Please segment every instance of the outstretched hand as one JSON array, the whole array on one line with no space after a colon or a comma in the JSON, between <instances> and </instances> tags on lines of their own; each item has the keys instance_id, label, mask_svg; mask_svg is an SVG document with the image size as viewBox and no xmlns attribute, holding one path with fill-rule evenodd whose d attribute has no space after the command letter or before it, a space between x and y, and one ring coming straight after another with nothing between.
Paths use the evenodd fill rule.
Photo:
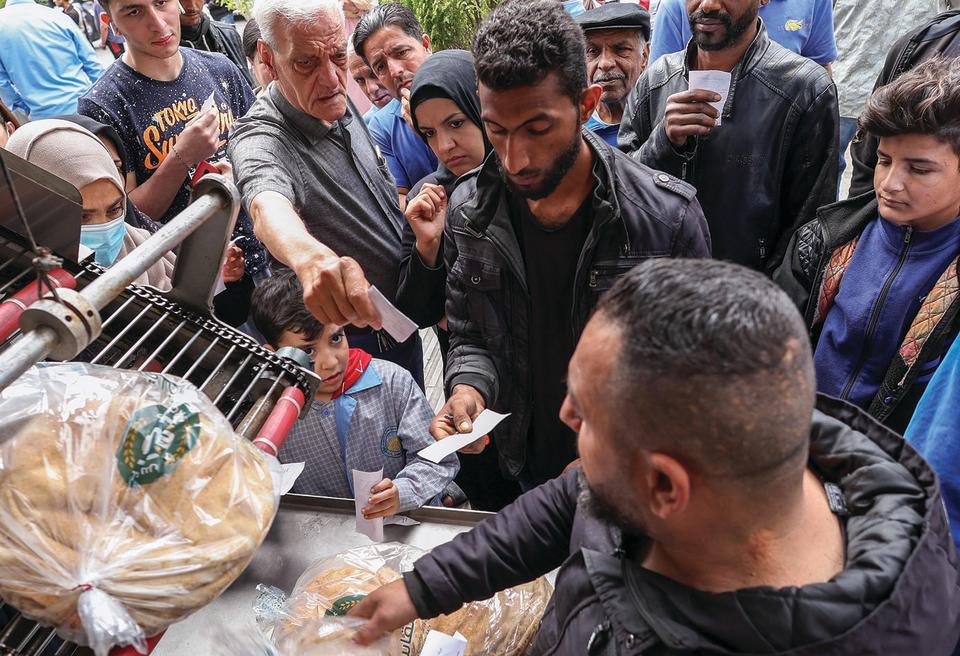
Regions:
<instances>
[{"instance_id":1,"label":"outstretched hand","mask_svg":"<svg viewBox=\"0 0 960 656\"><path fill-rule=\"evenodd\" d=\"M417 619L417 612L403 580L397 580L381 587L365 597L348 615L370 620L361 627L353 637L354 642L361 645L368 645L385 633L395 630Z\"/></svg>"}]
</instances>

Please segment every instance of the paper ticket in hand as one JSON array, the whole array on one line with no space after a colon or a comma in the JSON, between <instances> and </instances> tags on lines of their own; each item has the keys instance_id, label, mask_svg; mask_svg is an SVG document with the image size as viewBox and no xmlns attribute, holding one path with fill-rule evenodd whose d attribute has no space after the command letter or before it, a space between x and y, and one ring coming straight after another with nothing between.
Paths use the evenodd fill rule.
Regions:
<instances>
[{"instance_id":1,"label":"paper ticket in hand","mask_svg":"<svg viewBox=\"0 0 960 656\"><path fill-rule=\"evenodd\" d=\"M352 470L353 486L355 499L356 525L356 531L368 537L375 542L382 542L384 538L383 528L384 524L383 518L365 519L362 513L362 509L367 506L367 501L371 495L370 489L383 480L383 468L374 472L365 472L357 470Z\"/></svg>"},{"instance_id":2,"label":"paper ticket in hand","mask_svg":"<svg viewBox=\"0 0 960 656\"><path fill-rule=\"evenodd\" d=\"M434 463L438 463L447 456L465 447L491 432L496 426L509 416L509 414L499 414L485 408L473 422L473 429L470 433L454 435L440 440L418 452L419 456Z\"/></svg>"},{"instance_id":3,"label":"paper ticket in hand","mask_svg":"<svg viewBox=\"0 0 960 656\"><path fill-rule=\"evenodd\" d=\"M729 93L732 77L730 72L713 70L697 71L689 71L689 90L706 90L715 92L721 96L720 100L716 102L710 103L721 115ZM716 126L720 127L722 116L718 116L716 120Z\"/></svg>"},{"instance_id":4,"label":"paper ticket in hand","mask_svg":"<svg viewBox=\"0 0 960 656\"><path fill-rule=\"evenodd\" d=\"M212 92L209 97L205 100L200 109L199 114L202 115L215 108L215 96L213 92Z\"/></svg>"},{"instance_id":5,"label":"paper ticket in hand","mask_svg":"<svg viewBox=\"0 0 960 656\"><path fill-rule=\"evenodd\" d=\"M458 632L453 636L431 629L427 635L419 656L462 656L466 653L466 648L468 644L467 639Z\"/></svg>"},{"instance_id":6,"label":"paper ticket in hand","mask_svg":"<svg viewBox=\"0 0 960 656\"><path fill-rule=\"evenodd\" d=\"M417 325L387 300L375 286L371 286L368 293L371 301L381 316L383 323L383 329L395 340L399 343L405 342L417 329Z\"/></svg>"}]
</instances>

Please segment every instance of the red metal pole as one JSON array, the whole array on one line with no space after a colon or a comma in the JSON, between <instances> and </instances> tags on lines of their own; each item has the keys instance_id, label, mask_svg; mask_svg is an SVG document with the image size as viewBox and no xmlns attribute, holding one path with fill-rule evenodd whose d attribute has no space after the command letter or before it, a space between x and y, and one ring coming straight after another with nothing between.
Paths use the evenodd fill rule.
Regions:
<instances>
[{"instance_id":1,"label":"red metal pole","mask_svg":"<svg viewBox=\"0 0 960 656\"><path fill-rule=\"evenodd\" d=\"M19 319L24 310L38 299L38 290L39 286L36 280L32 281L0 304L0 342L6 341L19 327ZM62 269L56 269L47 273L54 287L76 289L76 279L68 272ZM48 288L42 287L45 293L49 292Z\"/></svg>"},{"instance_id":2,"label":"red metal pole","mask_svg":"<svg viewBox=\"0 0 960 656\"><path fill-rule=\"evenodd\" d=\"M302 411L305 403L304 393L297 387L291 386L284 391L253 443L266 453L276 456L279 450Z\"/></svg>"}]
</instances>

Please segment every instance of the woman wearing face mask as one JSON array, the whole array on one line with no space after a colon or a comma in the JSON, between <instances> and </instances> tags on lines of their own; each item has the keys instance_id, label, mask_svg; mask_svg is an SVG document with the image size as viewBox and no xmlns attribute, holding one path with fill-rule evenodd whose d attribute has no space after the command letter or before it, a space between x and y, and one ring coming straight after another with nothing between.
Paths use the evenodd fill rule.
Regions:
<instances>
[{"instance_id":1,"label":"woman wearing face mask","mask_svg":"<svg viewBox=\"0 0 960 656\"><path fill-rule=\"evenodd\" d=\"M141 213L127 200L119 165L123 160L92 132L74 123L57 118L31 122L16 131L7 144L10 152L63 179L77 188L82 198L83 206L80 242L94 252L95 261L108 268L146 240L151 232L133 226L126 220L130 211ZM226 289L214 298L214 316L233 326L240 326L248 317L253 285L249 275L245 275L242 254L239 248L232 246L222 272ZM149 285L163 291L170 290L175 256L169 252L134 282L140 285Z\"/></svg>"},{"instance_id":2,"label":"woman wearing face mask","mask_svg":"<svg viewBox=\"0 0 960 656\"><path fill-rule=\"evenodd\" d=\"M62 120L81 126L97 136L110 155L125 185L125 189L128 193L133 186L127 175L128 167L126 161L126 153L119 136L114 128L83 115L74 114L57 117ZM150 233L156 232L161 226L136 208L131 199L127 197L127 205L126 222L135 227L141 228Z\"/></svg>"},{"instance_id":3,"label":"woman wearing face mask","mask_svg":"<svg viewBox=\"0 0 960 656\"><path fill-rule=\"evenodd\" d=\"M402 242L401 278L397 298L398 307L422 327L437 325L444 363L449 342L444 315L446 280L442 241L448 201L459 177L480 165L492 149L482 128L477 83L472 55L463 50L445 50L432 55L419 69L411 87L411 116L415 129L437 156L439 163L437 171L417 183L411 190L405 212L406 221ZM519 494L516 483L506 480L500 472L495 443L479 454L460 454L461 469L455 481L465 492L475 509L494 510L501 508Z\"/></svg>"},{"instance_id":4,"label":"woman wearing face mask","mask_svg":"<svg viewBox=\"0 0 960 656\"><path fill-rule=\"evenodd\" d=\"M123 180L111 155L98 137L88 130L70 122L57 119L48 119L28 123L16 131L7 143L7 149L14 154L65 180L77 188L83 200L80 243L93 251L98 264L108 267L131 251L148 237L149 233L126 223L127 201ZM152 286L163 291L170 290L174 259L172 253L155 264L134 282Z\"/></svg>"}]
</instances>

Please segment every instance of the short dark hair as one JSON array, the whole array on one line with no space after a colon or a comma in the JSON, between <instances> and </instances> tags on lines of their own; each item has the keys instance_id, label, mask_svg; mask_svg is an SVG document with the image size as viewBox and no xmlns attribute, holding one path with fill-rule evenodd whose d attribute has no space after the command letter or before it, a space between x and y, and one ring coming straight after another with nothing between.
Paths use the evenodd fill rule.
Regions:
<instances>
[{"instance_id":1,"label":"short dark hair","mask_svg":"<svg viewBox=\"0 0 960 656\"><path fill-rule=\"evenodd\" d=\"M909 134L929 135L944 143L948 143L956 154L960 156L960 59L939 57L926 61L873 93L859 119L859 128L878 138Z\"/></svg>"},{"instance_id":2,"label":"short dark hair","mask_svg":"<svg viewBox=\"0 0 960 656\"><path fill-rule=\"evenodd\" d=\"M251 312L254 325L272 347L278 348L280 338L285 331L302 333L307 340L315 340L322 332L324 327L305 306L303 299L303 287L295 274L289 269L283 268L259 284L252 295L251 304Z\"/></svg>"},{"instance_id":3,"label":"short dark hair","mask_svg":"<svg viewBox=\"0 0 960 656\"><path fill-rule=\"evenodd\" d=\"M259 26L254 18L250 18L244 27L242 38L243 49L246 58L252 61L257 53L257 43L262 37Z\"/></svg>"},{"instance_id":4,"label":"short dark hair","mask_svg":"<svg viewBox=\"0 0 960 656\"><path fill-rule=\"evenodd\" d=\"M389 27L396 27L414 39L421 40L425 33L419 21L413 11L403 5L396 3L389 3L376 6L362 18L355 29L353 35L353 42L356 53L366 61L367 57L364 51L365 42L379 30Z\"/></svg>"},{"instance_id":5,"label":"short dark hair","mask_svg":"<svg viewBox=\"0 0 960 656\"><path fill-rule=\"evenodd\" d=\"M478 81L489 89L505 90L538 84L553 72L558 78L564 94L578 106L587 84L587 68L585 56L585 41L580 28L557 0L512 0L495 8L481 24L473 40L473 45Z\"/></svg>"},{"instance_id":6,"label":"short dark hair","mask_svg":"<svg viewBox=\"0 0 960 656\"><path fill-rule=\"evenodd\" d=\"M598 303L597 316L615 325L621 339L621 351L604 395L614 424L633 428L624 432L641 448L666 452L695 467L703 475L739 481L778 480L784 474L801 472L807 460L810 427L815 399L815 378L809 337L801 316L789 297L763 274L735 264L709 260L657 259L644 262L625 274Z\"/></svg>"}]
</instances>

